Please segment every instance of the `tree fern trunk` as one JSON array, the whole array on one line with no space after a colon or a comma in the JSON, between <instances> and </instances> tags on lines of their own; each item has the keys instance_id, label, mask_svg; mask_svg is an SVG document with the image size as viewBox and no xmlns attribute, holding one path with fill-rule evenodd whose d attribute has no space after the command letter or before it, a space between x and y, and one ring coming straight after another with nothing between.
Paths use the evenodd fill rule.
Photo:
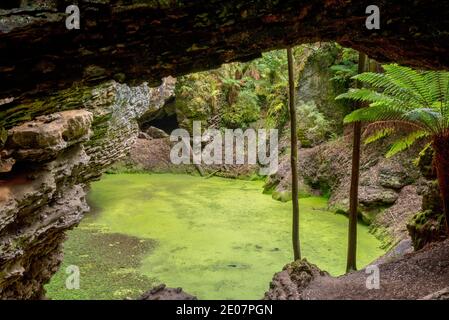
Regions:
<instances>
[{"instance_id":1,"label":"tree fern trunk","mask_svg":"<svg viewBox=\"0 0 449 320\"><path fill-rule=\"evenodd\" d=\"M435 151L435 164L439 186L440 194L442 201L442 205L445 217L446 229L449 235L449 169L449 136L437 136L433 141L433 147Z\"/></svg>"},{"instance_id":2,"label":"tree fern trunk","mask_svg":"<svg viewBox=\"0 0 449 320\"><path fill-rule=\"evenodd\" d=\"M356 264L357 240L357 227L358 205L358 190L360 166L360 155L361 133L361 122L354 122L353 127L353 137L352 160L351 180L350 191L349 225L348 228L348 247L346 273L357 269ZM358 73L363 73L365 70L365 66L367 58L364 53L359 53ZM359 83L356 87L360 87Z\"/></svg>"},{"instance_id":3,"label":"tree fern trunk","mask_svg":"<svg viewBox=\"0 0 449 320\"><path fill-rule=\"evenodd\" d=\"M301 259L299 232L299 206L298 199L299 195L298 186L297 159L298 148L297 137L296 112L295 103L295 89L294 80L293 59L292 48L287 48L288 65L289 87L289 102L290 120L291 142L291 161L292 183L292 237L294 260Z\"/></svg>"}]
</instances>

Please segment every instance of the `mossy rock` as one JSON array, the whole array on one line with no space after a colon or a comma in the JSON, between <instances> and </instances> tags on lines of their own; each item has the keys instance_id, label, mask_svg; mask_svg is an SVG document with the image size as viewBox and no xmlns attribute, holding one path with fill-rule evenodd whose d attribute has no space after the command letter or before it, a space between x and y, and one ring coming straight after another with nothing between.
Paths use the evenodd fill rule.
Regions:
<instances>
[{"instance_id":1,"label":"mossy rock","mask_svg":"<svg viewBox=\"0 0 449 320\"><path fill-rule=\"evenodd\" d=\"M292 199L292 195L291 191L287 191L283 190L285 191L273 191L272 196L272 198L278 201L285 202L291 201Z\"/></svg>"},{"instance_id":2,"label":"mossy rock","mask_svg":"<svg viewBox=\"0 0 449 320\"><path fill-rule=\"evenodd\" d=\"M445 225L445 218L443 213L435 211L430 210L426 210L421 212L416 213L411 219L407 226L408 231L412 240L413 245L416 251L422 248L427 244L433 242L440 241L444 239L448 236Z\"/></svg>"},{"instance_id":3,"label":"mossy rock","mask_svg":"<svg viewBox=\"0 0 449 320\"><path fill-rule=\"evenodd\" d=\"M6 129L2 127L0 127L0 148L2 148L6 142L8 135L8 133Z\"/></svg>"},{"instance_id":4,"label":"mossy rock","mask_svg":"<svg viewBox=\"0 0 449 320\"><path fill-rule=\"evenodd\" d=\"M358 210L357 215L358 221L366 225L370 225L373 223L374 219L378 212L372 211L366 211L359 207ZM349 216L349 209L338 208L334 208L334 209L335 214L346 215L344 216Z\"/></svg>"}]
</instances>

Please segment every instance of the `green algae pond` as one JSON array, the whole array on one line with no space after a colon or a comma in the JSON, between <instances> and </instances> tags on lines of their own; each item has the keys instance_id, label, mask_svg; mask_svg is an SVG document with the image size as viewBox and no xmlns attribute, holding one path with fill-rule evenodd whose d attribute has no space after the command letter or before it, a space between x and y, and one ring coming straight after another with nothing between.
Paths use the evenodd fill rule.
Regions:
<instances>
[{"instance_id":1,"label":"green algae pond","mask_svg":"<svg viewBox=\"0 0 449 320\"><path fill-rule=\"evenodd\" d=\"M273 200L270 195L262 194L263 182L225 179L216 177L208 179L196 176L168 174L105 174L101 180L92 184L89 200L92 210L76 229L68 232L68 238L64 245L64 261L59 271L46 287L48 297L54 299L122 299L126 297L134 298L157 284L164 283L171 287L180 287L201 299L261 299L274 273L280 271L284 265L292 260L291 237L291 204ZM347 217L327 211L327 199L318 197L300 198L300 226L302 253L305 258L334 275L341 275L345 270L347 235ZM378 240L368 232L368 227L359 224L358 249L358 267L368 264L384 253ZM66 289L68 266L78 266L80 273L79 289Z\"/></svg>"}]
</instances>

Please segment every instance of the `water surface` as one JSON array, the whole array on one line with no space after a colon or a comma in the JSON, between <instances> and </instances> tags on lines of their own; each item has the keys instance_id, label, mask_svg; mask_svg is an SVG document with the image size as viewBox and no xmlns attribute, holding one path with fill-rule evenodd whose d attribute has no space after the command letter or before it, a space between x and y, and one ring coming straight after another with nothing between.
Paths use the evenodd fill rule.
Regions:
<instances>
[{"instance_id":1,"label":"water surface","mask_svg":"<svg viewBox=\"0 0 449 320\"><path fill-rule=\"evenodd\" d=\"M166 174L118 174L103 176L102 180L92 184L89 200L95 210L81 223L80 227L69 233L69 239L65 246L65 258L63 267L47 288L51 298L122 298L126 296L134 296L149 286L162 282L172 287L180 287L202 299L258 299L263 296L273 275L292 259L291 238L291 203L281 203L262 193L263 182ZM347 218L328 211L326 199L317 197L300 198L300 231L303 256L334 275L343 274L346 260ZM359 225L358 244L358 264L361 268L381 255L380 242L369 233L367 226ZM64 285L64 267L71 264L80 264L81 276L80 290L65 290ZM109 265L103 261L105 255Z\"/></svg>"}]
</instances>

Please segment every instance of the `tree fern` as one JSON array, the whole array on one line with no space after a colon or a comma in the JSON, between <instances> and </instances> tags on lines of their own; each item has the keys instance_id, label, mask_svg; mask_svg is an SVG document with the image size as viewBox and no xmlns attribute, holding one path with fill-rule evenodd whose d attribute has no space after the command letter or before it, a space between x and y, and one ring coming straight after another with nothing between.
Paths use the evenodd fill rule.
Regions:
<instances>
[{"instance_id":1,"label":"tree fern","mask_svg":"<svg viewBox=\"0 0 449 320\"><path fill-rule=\"evenodd\" d=\"M365 84L368 88L358 89L352 89L340 95L335 99L349 99L355 101L368 103L368 107L355 110L344 118L344 122L349 123L358 121L372 123L368 128L370 132L364 143L370 143L398 131L405 134L404 130L396 130L400 127L404 128L409 132L406 136L399 139L393 144L386 156L391 156L406 149L419 139L445 135L449 134L449 72L433 71L422 72L394 64L382 66L386 72L382 74L368 72L352 77Z\"/></svg>"}]
</instances>

